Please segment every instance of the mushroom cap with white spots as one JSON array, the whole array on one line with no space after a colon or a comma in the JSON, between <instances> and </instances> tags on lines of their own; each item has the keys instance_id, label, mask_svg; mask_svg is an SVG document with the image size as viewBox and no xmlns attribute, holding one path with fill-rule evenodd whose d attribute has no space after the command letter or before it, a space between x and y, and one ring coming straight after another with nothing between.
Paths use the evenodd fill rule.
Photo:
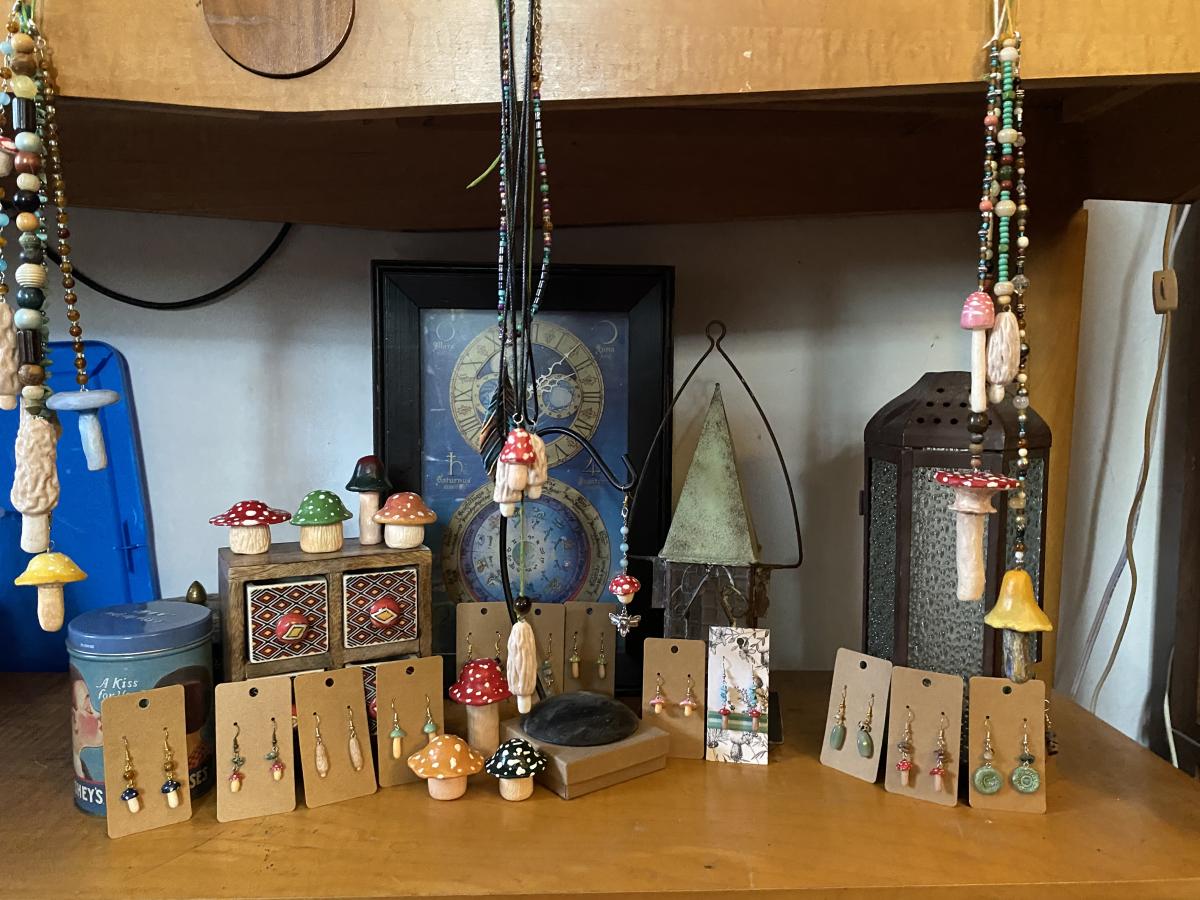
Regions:
<instances>
[{"instance_id":1,"label":"mushroom cap with white spots","mask_svg":"<svg viewBox=\"0 0 1200 900\"><path fill-rule=\"evenodd\" d=\"M522 428L514 428L508 435L498 458L500 462L508 464L533 465L536 460L536 453L530 433Z\"/></svg>"},{"instance_id":2,"label":"mushroom cap with white spots","mask_svg":"<svg viewBox=\"0 0 1200 900\"><path fill-rule=\"evenodd\" d=\"M613 578L608 586L608 590L616 596L634 594L641 588L640 581L634 576L624 573Z\"/></svg>"},{"instance_id":3,"label":"mushroom cap with white spots","mask_svg":"<svg viewBox=\"0 0 1200 900\"><path fill-rule=\"evenodd\" d=\"M484 764L484 757L469 746L466 740L451 734L444 734L436 737L426 746L410 756L407 761L409 767L419 778L442 780L469 776L482 771Z\"/></svg>"},{"instance_id":4,"label":"mushroom cap with white spots","mask_svg":"<svg viewBox=\"0 0 1200 900\"><path fill-rule=\"evenodd\" d=\"M947 471L937 471L933 477L937 483L953 487L959 487L989 490L1011 490L1019 487L1019 481L1008 476L982 471L961 472Z\"/></svg>"},{"instance_id":5,"label":"mushroom cap with white spots","mask_svg":"<svg viewBox=\"0 0 1200 900\"><path fill-rule=\"evenodd\" d=\"M291 519L291 513L284 510L271 507L259 500L244 500L235 504L225 512L209 519L211 525L229 527L251 527L261 525L281 524Z\"/></svg>"},{"instance_id":6,"label":"mushroom cap with white spots","mask_svg":"<svg viewBox=\"0 0 1200 900\"><path fill-rule=\"evenodd\" d=\"M495 658L472 659L464 665L460 673L459 680L449 688L450 697L457 703L474 706L488 705L502 701L512 696L505 674Z\"/></svg>"},{"instance_id":7,"label":"mushroom cap with white spots","mask_svg":"<svg viewBox=\"0 0 1200 900\"><path fill-rule=\"evenodd\" d=\"M530 742L517 738L513 738L503 742L485 764L485 771L498 778L507 779L531 777L546 770L549 759Z\"/></svg>"},{"instance_id":8,"label":"mushroom cap with white spots","mask_svg":"<svg viewBox=\"0 0 1200 900\"><path fill-rule=\"evenodd\" d=\"M315 526L330 525L352 518L352 513L347 509L339 496L331 490L314 490L305 496L292 519L293 524L300 526Z\"/></svg>"},{"instance_id":9,"label":"mushroom cap with white spots","mask_svg":"<svg viewBox=\"0 0 1200 900\"><path fill-rule=\"evenodd\" d=\"M372 518L378 524L390 525L423 526L437 521L436 513L426 505L420 496L414 492L399 492L391 495L380 510Z\"/></svg>"}]
</instances>

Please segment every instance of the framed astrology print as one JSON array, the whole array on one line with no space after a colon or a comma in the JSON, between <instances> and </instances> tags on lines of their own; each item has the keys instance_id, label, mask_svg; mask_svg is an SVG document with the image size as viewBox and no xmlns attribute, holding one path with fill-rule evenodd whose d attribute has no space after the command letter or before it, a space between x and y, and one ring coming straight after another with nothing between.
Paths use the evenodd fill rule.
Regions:
<instances>
[{"instance_id":1,"label":"framed astrology print","mask_svg":"<svg viewBox=\"0 0 1200 900\"><path fill-rule=\"evenodd\" d=\"M452 652L454 603L503 599L498 560L498 510L477 448L480 428L498 381L499 346L496 325L495 266L377 262L374 266L376 442L396 490L417 490L439 519L426 529L426 542L434 552L434 649ZM569 427L590 441L607 465L621 475L620 456L627 451L635 466L641 465L671 395L670 314L674 271L664 267L554 266L532 334L541 425ZM605 601L608 580L619 571L619 553L610 547L609 535L619 535L622 494L612 487L579 442L563 435L546 438L551 477L540 501L527 501L523 524L512 521L509 552L515 574L517 553L525 555L525 592L539 602ZM670 453L656 452L639 493L630 538L632 556L657 554L669 521ZM635 570L645 586L634 611L648 614L650 576ZM669 428L658 446L671 448Z\"/></svg>"}]
</instances>

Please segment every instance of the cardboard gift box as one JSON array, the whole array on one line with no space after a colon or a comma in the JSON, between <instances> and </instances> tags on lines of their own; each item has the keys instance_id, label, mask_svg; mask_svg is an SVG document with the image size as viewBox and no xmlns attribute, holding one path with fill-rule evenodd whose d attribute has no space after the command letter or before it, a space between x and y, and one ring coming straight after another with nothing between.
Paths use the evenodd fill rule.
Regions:
<instances>
[{"instance_id":1,"label":"cardboard gift box","mask_svg":"<svg viewBox=\"0 0 1200 900\"><path fill-rule=\"evenodd\" d=\"M552 744L529 737L521 727L521 717L505 720L501 726L503 739L521 738L537 746L549 759L548 769L536 777L538 781L564 799L571 799L660 770L665 767L670 740L666 732L642 720L634 735L616 743L589 747L574 747Z\"/></svg>"}]
</instances>

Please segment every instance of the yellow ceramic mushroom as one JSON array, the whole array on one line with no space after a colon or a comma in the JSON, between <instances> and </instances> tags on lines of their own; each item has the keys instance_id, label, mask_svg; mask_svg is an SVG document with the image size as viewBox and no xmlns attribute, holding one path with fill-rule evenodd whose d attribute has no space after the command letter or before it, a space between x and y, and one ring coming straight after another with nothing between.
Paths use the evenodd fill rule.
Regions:
<instances>
[{"instance_id":1,"label":"yellow ceramic mushroom","mask_svg":"<svg viewBox=\"0 0 1200 900\"><path fill-rule=\"evenodd\" d=\"M1035 648L1034 633L1053 631L1053 625L1036 600L1033 582L1029 574L1023 569L1011 569L1004 574L997 602L985 617L984 622L993 629L1002 629L1004 675L1014 682L1023 683L1031 679Z\"/></svg>"},{"instance_id":2,"label":"yellow ceramic mushroom","mask_svg":"<svg viewBox=\"0 0 1200 900\"><path fill-rule=\"evenodd\" d=\"M40 626L43 630L52 632L61 629L64 618L63 584L84 580L87 576L67 555L56 552L43 552L33 557L24 572L14 580L14 584L20 586L37 586L37 612Z\"/></svg>"}]
</instances>

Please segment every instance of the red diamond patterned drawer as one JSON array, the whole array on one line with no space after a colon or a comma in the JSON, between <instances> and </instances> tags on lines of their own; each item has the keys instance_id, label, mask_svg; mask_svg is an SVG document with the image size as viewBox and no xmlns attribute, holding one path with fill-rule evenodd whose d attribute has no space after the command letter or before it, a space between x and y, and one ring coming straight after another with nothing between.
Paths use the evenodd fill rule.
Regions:
<instances>
[{"instance_id":1,"label":"red diamond patterned drawer","mask_svg":"<svg viewBox=\"0 0 1200 900\"><path fill-rule=\"evenodd\" d=\"M218 560L222 606L222 632L225 679L234 681L264 675L339 667L352 662L374 662L414 655L429 656L432 644L430 598L431 553L426 547L395 551L382 544L362 548L356 540L347 540L340 552L325 554L304 553L297 544L275 544L263 555L233 554L227 547L219 551Z\"/></svg>"}]
</instances>

